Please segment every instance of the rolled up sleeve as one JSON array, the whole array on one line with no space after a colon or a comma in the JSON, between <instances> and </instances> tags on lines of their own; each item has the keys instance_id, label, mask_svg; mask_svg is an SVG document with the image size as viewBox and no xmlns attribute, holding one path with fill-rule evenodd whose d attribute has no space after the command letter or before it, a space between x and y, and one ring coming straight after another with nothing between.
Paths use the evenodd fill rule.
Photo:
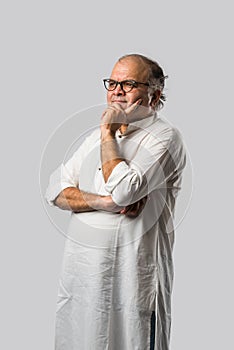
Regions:
<instances>
[{"instance_id":1,"label":"rolled up sleeve","mask_svg":"<svg viewBox=\"0 0 234 350\"><path fill-rule=\"evenodd\" d=\"M95 147L97 142L99 142L100 134L99 128L98 130L96 130L90 135L86 138L82 144L73 155L66 163L61 165L54 171L50 177L49 184L46 191L45 198L47 202L50 206L54 206L54 202L57 197L65 188L72 187L79 187L79 182L80 170L83 162L89 152Z\"/></svg>"},{"instance_id":2,"label":"rolled up sleeve","mask_svg":"<svg viewBox=\"0 0 234 350\"><path fill-rule=\"evenodd\" d=\"M50 177L49 185L46 191L46 193L45 197L47 202L50 206L54 206L54 201L60 193L62 191L66 188L71 187L77 187L78 183L78 179L75 178L77 177L72 176L72 172L69 171L69 169L68 165L66 165L62 164L59 168L54 171ZM73 160L71 158L70 165Z\"/></svg>"},{"instance_id":3,"label":"rolled up sleeve","mask_svg":"<svg viewBox=\"0 0 234 350\"><path fill-rule=\"evenodd\" d=\"M177 134L172 131L163 141L152 137L143 145L139 149L135 157L130 162L122 161L114 168L105 186L106 191L111 195L113 200L117 205L124 206L131 204L148 195L154 190L167 187L167 181L177 174L178 169L182 166L182 156L180 151L178 150L183 148L181 141Z\"/></svg>"}]
</instances>

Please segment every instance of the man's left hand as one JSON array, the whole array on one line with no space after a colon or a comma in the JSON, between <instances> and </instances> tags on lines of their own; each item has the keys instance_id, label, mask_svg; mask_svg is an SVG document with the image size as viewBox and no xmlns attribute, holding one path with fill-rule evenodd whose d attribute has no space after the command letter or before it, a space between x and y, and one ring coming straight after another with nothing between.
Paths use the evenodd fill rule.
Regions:
<instances>
[{"instance_id":1,"label":"man's left hand","mask_svg":"<svg viewBox=\"0 0 234 350\"><path fill-rule=\"evenodd\" d=\"M131 218L134 218L138 216L142 211L145 205L147 200L147 196L145 196L145 197L134 203L126 207L120 211L121 214L125 214L127 216Z\"/></svg>"}]
</instances>

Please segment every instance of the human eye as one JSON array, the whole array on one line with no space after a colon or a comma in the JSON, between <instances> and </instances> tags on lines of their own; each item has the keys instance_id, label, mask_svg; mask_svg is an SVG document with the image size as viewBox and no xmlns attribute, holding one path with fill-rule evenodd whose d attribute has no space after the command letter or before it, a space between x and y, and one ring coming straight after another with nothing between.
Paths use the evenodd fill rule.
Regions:
<instances>
[{"instance_id":1,"label":"human eye","mask_svg":"<svg viewBox=\"0 0 234 350\"><path fill-rule=\"evenodd\" d=\"M125 92L128 92L132 90L134 86L135 86L134 81L130 80L127 80L123 82L123 87Z\"/></svg>"},{"instance_id":2,"label":"human eye","mask_svg":"<svg viewBox=\"0 0 234 350\"><path fill-rule=\"evenodd\" d=\"M115 88L116 85L116 81L114 80L110 80L112 79L108 80L108 84L109 88Z\"/></svg>"},{"instance_id":3,"label":"human eye","mask_svg":"<svg viewBox=\"0 0 234 350\"><path fill-rule=\"evenodd\" d=\"M134 82L129 80L128 80L124 82L124 87L129 88L135 87L134 86Z\"/></svg>"}]
</instances>

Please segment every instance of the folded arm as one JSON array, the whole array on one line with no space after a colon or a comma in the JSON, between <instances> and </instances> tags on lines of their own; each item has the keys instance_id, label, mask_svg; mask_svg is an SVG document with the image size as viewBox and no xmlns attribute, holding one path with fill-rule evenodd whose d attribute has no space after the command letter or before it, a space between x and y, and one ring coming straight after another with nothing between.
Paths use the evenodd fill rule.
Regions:
<instances>
[{"instance_id":1,"label":"folded arm","mask_svg":"<svg viewBox=\"0 0 234 350\"><path fill-rule=\"evenodd\" d=\"M84 192L74 187L68 187L59 194L54 201L54 204L61 209L66 210L70 210L74 212L84 212L98 210L103 210L111 212L120 212L124 207L117 206L112 200L111 196L102 196L90 193Z\"/></svg>"},{"instance_id":2,"label":"folded arm","mask_svg":"<svg viewBox=\"0 0 234 350\"><path fill-rule=\"evenodd\" d=\"M143 142L138 145L138 149L136 154L130 162L120 157L118 146L115 136L115 132L118 126L117 121L117 117L118 113L110 110L104 118L106 123L101 126L101 152L102 166L105 182L105 189L111 196L114 202L121 206L128 206L137 202L148 195L155 190L162 189L165 193L170 179L170 184L178 177L185 165L185 156L183 144L179 134L175 128L171 127L167 127L159 133L148 133Z\"/></svg>"},{"instance_id":3,"label":"folded arm","mask_svg":"<svg viewBox=\"0 0 234 350\"><path fill-rule=\"evenodd\" d=\"M114 203L111 196L102 196L94 194L81 191L77 188L72 187L68 187L59 194L54 201L54 205L64 210L70 210L77 213L80 212L86 212L100 210L118 213L123 214L131 218L135 218L140 214L144 207L146 202L146 197L139 201L131 205L124 207L119 206Z\"/></svg>"}]
</instances>

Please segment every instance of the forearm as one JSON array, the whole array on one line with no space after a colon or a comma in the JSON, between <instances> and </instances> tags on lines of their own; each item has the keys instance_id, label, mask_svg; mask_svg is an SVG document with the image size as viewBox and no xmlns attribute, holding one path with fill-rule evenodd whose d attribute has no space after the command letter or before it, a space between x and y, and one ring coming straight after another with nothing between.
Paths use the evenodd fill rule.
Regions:
<instances>
[{"instance_id":1,"label":"forearm","mask_svg":"<svg viewBox=\"0 0 234 350\"><path fill-rule=\"evenodd\" d=\"M103 176L106 183L114 168L123 160L120 156L118 150L117 143L115 138L115 134L118 129L124 126L126 126L131 122L136 121L142 119L143 114L141 109L139 109L140 104L142 103L142 99L138 98L134 103L129 106L124 110L118 103L111 103L103 113L101 121L101 152L102 166ZM150 110L144 108L144 115L148 114Z\"/></svg>"},{"instance_id":2,"label":"forearm","mask_svg":"<svg viewBox=\"0 0 234 350\"><path fill-rule=\"evenodd\" d=\"M69 187L69 188L64 189L58 196L55 200L55 205L64 210L70 210L76 212L82 212L93 211L98 209L98 204L100 201L100 196L93 194L86 193L81 191L77 188L73 187Z\"/></svg>"},{"instance_id":3,"label":"forearm","mask_svg":"<svg viewBox=\"0 0 234 350\"><path fill-rule=\"evenodd\" d=\"M78 188L70 187L63 190L58 196L55 200L54 204L61 209L66 210L70 210L74 212L85 212L98 210L102 210L110 212L120 212L124 207L117 206L112 200L111 196L103 196L95 194L84 192Z\"/></svg>"},{"instance_id":4,"label":"forearm","mask_svg":"<svg viewBox=\"0 0 234 350\"><path fill-rule=\"evenodd\" d=\"M119 154L118 147L115 137L113 132L108 131L102 131L101 140L101 152L102 170L105 183L106 182L116 165L118 165L122 160L123 162L123 158L121 158Z\"/></svg>"}]
</instances>

